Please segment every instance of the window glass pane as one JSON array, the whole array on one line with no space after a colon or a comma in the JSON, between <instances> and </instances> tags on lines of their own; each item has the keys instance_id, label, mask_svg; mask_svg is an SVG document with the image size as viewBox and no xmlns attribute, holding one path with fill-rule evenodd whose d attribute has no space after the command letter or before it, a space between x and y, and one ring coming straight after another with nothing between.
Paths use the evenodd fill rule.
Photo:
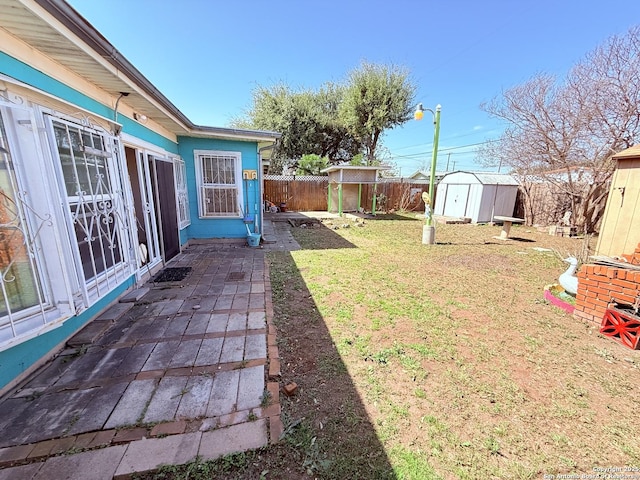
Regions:
<instances>
[{"instance_id":1,"label":"window glass pane","mask_svg":"<svg viewBox=\"0 0 640 480\"><path fill-rule=\"evenodd\" d=\"M23 213L20 200L16 194L15 176L8 145L6 141L6 134L2 116L0 116L0 183L0 315L15 314L20 311L39 304L39 289L40 281L35 263L31 260L28 248L30 240L26 225L23 220Z\"/></svg>"},{"instance_id":2,"label":"window glass pane","mask_svg":"<svg viewBox=\"0 0 640 480\"><path fill-rule=\"evenodd\" d=\"M213 188L209 187L205 189L204 199L205 197L205 211L207 215L235 215L239 214L239 209L237 201L237 190L234 188Z\"/></svg>"},{"instance_id":3,"label":"window glass pane","mask_svg":"<svg viewBox=\"0 0 640 480\"><path fill-rule=\"evenodd\" d=\"M82 261L82 267L86 279L92 279L100 273L109 268L114 266L122 260L120 249L118 236L114 234L113 230L115 223L113 214L108 213L103 216L98 216L87 213L78 213L75 217L74 227Z\"/></svg>"},{"instance_id":4,"label":"window glass pane","mask_svg":"<svg viewBox=\"0 0 640 480\"><path fill-rule=\"evenodd\" d=\"M215 156L202 156L203 174L203 183L208 184L232 185L236 183L235 161L235 157Z\"/></svg>"},{"instance_id":5,"label":"window glass pane","mask_svg":"<svg viewBox=\"0 0 640 480\"><path fill-rule=\"evenodd\" d=\"M202 174L203 184L201 199L202 203L201 210L204 216L235 216L240 214L239 197L238 198L239 191L237 183L238 173L236 170L238 162L238 157L234 155L203 155L199 157L200 159L200 166Z\"/></svg>"}]
</instances>

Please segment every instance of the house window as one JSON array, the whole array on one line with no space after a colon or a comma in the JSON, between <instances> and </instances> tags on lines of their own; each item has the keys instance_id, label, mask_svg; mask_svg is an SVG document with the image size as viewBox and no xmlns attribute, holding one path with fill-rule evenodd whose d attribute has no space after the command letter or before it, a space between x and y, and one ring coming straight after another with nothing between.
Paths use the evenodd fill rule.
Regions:
<instances>
[{"instance_id":1,"label":"house window","mask_svg":"<svg viewBox=\"0 0 640 480\"><path fill-rule=\"evenodd\" d=\"M116 138L101 131L57 119L52 119L55 146L59 159L62 176L62 194L66 196L71 241L76 245L76 263L80 281L86 286L85 294L94 298L103 296L122 280L122 274L126 273L125 264L127 243L125 233L124 196L119 163L119 146Z\"/></svg>"},{"instance_id":2,"label":"house window","mask_svg":"<svg viewBox=\"0 0 640 480\"><path fill-rule=\"evenodd\" d=\"M7 348L21 340L58 325L57 320L71 315L76 310L65 272L64 260L60 254L60 242L57 234L60 223L55 213L56 203L49 194L49 182L53 177L48 174L36 127L36 120L31 109L25 106L26 102L15 104L4 104L0 95L0 350Z\"/></svg>"},{"instance_id":3,"label":"house window","mask_svg":"<svg viewBox=\"0 0 640 480\"><path fill-rule=\"evenodd\" d=\"M0 327L7 325L13 319L19 318L22 312L40 304L43 296L39 269L30 253L34 246L34 241L25 218L25 206L20 198L16 175L8 144L4 121L0 112L0 287L0 323Z\"/></svg>"},{"instance_id":4,"label":"house window","mask_svg":"<svg viewBox=\"0 0 640 480\"><path fill-rule=\"evenodd\" d=\"M240 182L241 182L240 168L241 164L241 154L237 152L203 151L195 151L199 192L199 213L201 217L237 217L241 215Z\"/></svg>"},{"instance_id":5,"label":"house window","mask_svg":"<svg viewBox=\"0 0 640 480\"><path fill-rule=\"evenodd\" d=\"M186 177L186 168L184 160L178 158L174 159L175 170L175 178L177 198L178 208L178 219L180 229L184 228L190 224L190 216L188 195Z\"/></svg>"}]
</instances>

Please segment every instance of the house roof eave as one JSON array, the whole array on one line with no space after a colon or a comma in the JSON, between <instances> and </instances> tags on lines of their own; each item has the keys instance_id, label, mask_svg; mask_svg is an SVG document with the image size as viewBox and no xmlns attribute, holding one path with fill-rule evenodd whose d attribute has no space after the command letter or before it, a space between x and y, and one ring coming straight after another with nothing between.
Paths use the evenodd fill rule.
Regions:
<instances>
[{"instance_id":1,"label":"house roof eave","mask_svg":"<svg viewBox=\"0 0 640 480\"><path fill-rule=\"evenodd\" d=\"M56 21L57 25L43 18L47 25L61 34L60 25L73 35L63 34L66 41L77 46L81 42L84 46L82 55L94 58L102 67L95 65L96 81L108 71L112 79L112 88L102 87L105 91L115 96L126 90L127 85L130 89L128 103L135 102L135 109L153 119L177 136L187 136L273 143L282 136L276 132L196 125L183 113L161 92L96 29L70 5L65 0L19 0L32 15L40 16L37 6ZM120 83L119 91L112 91L114 83ZM99 80L96 85L100 86Z\"/></svg>"}]
</instances>

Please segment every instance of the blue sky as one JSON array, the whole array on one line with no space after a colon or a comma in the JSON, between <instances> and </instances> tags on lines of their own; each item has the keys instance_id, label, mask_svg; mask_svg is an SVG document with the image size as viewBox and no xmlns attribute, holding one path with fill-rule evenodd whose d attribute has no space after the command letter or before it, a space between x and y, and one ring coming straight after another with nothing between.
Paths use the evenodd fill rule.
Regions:
<instances>
[{"instance_id":1,"label":"blue sky","mask_svg":"<svg viewBox=\"0 0 640 480\"><path fill-rule=\"evenodd\" d=\"M438 170L453 169L480 170L475 158L475 145L499 137L503 126L480 109L480 104L498 95L502 91L543 72L563 77L576 62L613 35L622 35L639 22L637 0L598 2L591 0L403 0L330 0L316 1L294 0L68 0L70 4L105 36L131 62L190 119L200 125L226 126L250 106L252 90L258 85L267 86L283 82L294 88L316 88L326 82L340 82L364 60L406 67L417 87L416 101L430 108L442 104ZM430 162L433 136L432 120L427 116L420 122L412 121L388 132L382 140L405 177Z\"/></svg>"}]
</instances>

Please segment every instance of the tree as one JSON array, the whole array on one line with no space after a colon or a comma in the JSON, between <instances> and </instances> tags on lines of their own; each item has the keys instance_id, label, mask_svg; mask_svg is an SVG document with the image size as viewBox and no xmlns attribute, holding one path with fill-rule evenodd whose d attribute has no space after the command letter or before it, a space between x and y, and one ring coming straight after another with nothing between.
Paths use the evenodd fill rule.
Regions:
<instances>
[{"instance_id":1,"label":"tree","mask_svg":"<svg viewBox=\"0 0 640 480\"><path fill-rule=\"evenodd\" d=\"M366 162L364 158L364 154L360 153L359 153L353 157L349 162L349 165L356 166L366 166Z\"/></svg>"},{"instance_id":2,"label":"tree","mask_svg":"<svg viewBox=\"0 0 640 480\"><path fill-rule=\"evenodd\" d=\"M611 160L613 154L632 145L640 139L640 28L634 27L623 37L614 37L588 55L571 70L564 82L559 83L554 76L540 74L526 82L503 92L502 96L480 106L492 116L505 120L507 125L499 141L485 146L479 154L486 163L499 163L510 166L525 182L534 179L540 179L551 184L564 194L573 225L585 233L593 233L602 215L609 182L615 166ZM528 205L527 212L533 213L533 205ZM527 202L528 191L525 187L523 191Z\"/></svg>"},{"instance_id":3,"label":"tree","mask_svg":"<svg viewBox=\"0 0 640 480\"><path fill-rule=\"evenodd\" d=\"M376 151L384 131L403 124L412 118L415 88L410 79L407 71L391 65L379 65L363 62L360 67L350 72L339 111L341 120L353 137L362 143L367 165L373 165L377 162Z\"/></svg>"},{"instance_id":4,"label":"tree","mask_svg":"<svg viewBox=\"0 0 640 480\"><path fill-rule=\"evenodd\" d=\"M326 84L316 92L309 90L294 91L284 84L280 84L270 87L257 87L253 93L253 105L246 118L234 120L233 125L237 127L277 131L283 136L276 146L272 159L272 165L281 172L284 161L293 161L294 165L304 154L315 154L321 157L327 157L330 163L338 163L349 159L361 150L361 145L338 120L338 107L341 103L343 87L332 84Z\"/></svg>"},{"instance_id":5,"label":"tree","mask_svg":"<svg viewBox=\"0 0 640 480\"><path fill-rule=\"evenodd\" d=\"M322 157L316 154L307 154L303 155L298 163L298 167L296 173L298 175L323 175L321 171L329 166L329 162L327 157Z\"/></svg>"}]
</instances>

